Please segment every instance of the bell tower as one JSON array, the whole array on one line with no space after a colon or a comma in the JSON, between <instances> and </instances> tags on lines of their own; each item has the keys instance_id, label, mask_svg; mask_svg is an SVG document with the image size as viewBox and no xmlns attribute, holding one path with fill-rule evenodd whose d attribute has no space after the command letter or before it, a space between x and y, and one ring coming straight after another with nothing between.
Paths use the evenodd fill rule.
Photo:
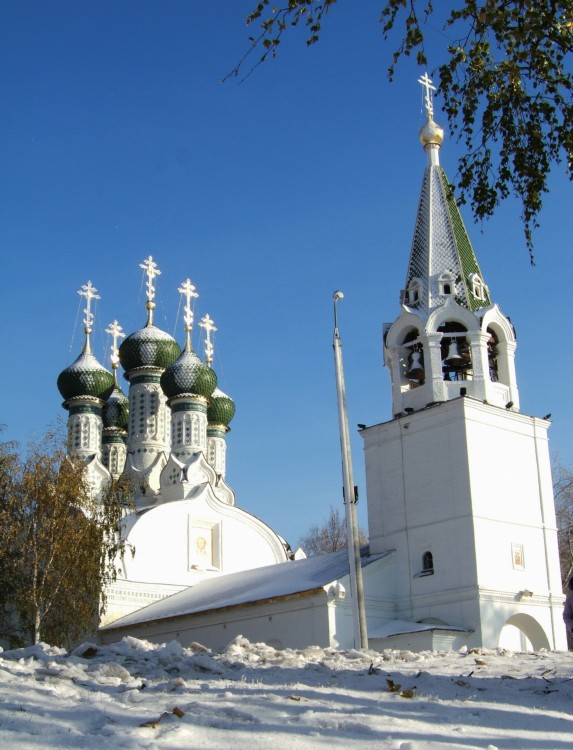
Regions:
<instances>
[{"instance_id":1,"label":"bell tower","mask_svg":"<svg viewBox=\"0 0 573 750\"><path fill-rule=\"evenodd\" d=\"M395 416L466 395L497 406L519 410L519 397L516 383L514 358L516 339L512 324L492 301L445 173L439 163L439 153L445 131L433 120L432 84L426 73L419 81L425 88L426 122L419 134L427 158L404 288L400 293L401 313L394 323L386 327L384 334L384 360L391 373L393 412Z\"/></svg>"},{"instance_id":2,"label":"bell tower","mask_svg":"<svg viewBox=\"0 0 573 750\"><path fill-rule=\"evenodd\" d=\"M515 368L516 335L511 322L492 300L439 158L445 131L434 121L431 81L426 74L419 80L425 91L426 121L419 134L427 158L404 287L400 295L400 311L394 323L384 326L383 348L392 388L392 420L361 430L365 451L370 549L372 554L395 549L393 606L396 621L463 629L463 635L453 637L452 645L521 648L565 648L565 633L561 617L562 600L547 432L550 422L520 413ZM415 635L399 644L416 648Z\"/></svg>"}]
</instances>

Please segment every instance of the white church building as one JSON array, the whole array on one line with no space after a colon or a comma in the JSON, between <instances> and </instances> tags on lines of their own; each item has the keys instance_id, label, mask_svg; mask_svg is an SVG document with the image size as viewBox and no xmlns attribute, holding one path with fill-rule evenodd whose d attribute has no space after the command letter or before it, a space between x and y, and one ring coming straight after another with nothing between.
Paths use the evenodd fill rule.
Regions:
<instances>
[{"instance_id":1,"label":"white church building","mask_svg":"<svg viewBox=\"0 0 573 750\"><path fill-rule=\"evenodd\" d=\"M368 641L371 648L437 649L481 646L520 649L567 649L561 584L546 420L521 413L515 365L516 339L512 324L492 299L438 157L444 133L434 121L430 81L425 75L427 121L420 133L426 164L399 313L392 324L384 326L383 349L392 387L392 419L362 429L366 467L369 544L361 553ZM98 635L105 643L130 635L156 641L179 640L185 645L194 641L219 650L238 634L279 647L352 647L355 643L348 555L345 551L295 561L280 535L238 506L225 478L226 431L234 412L234 403L217 389L210 333L214 325L208 316L200 322L206 333L205 363L191 348L193 286L188 280L180 289L186 300L184 349L153 324L154 278L160 273L150 257L143 265L148 278L147 325L125 339L112 359L114 374L97 363L90 350L92 286L86 285L86 344L80 358L60 375L58 384L68 411L70 449L86 459L95 489L111 477L128 476L136 489L136 509L126 515L123 533L136 549L135 557L124 561L122 575L109 592L110 607ZM129 400L121 393L115 376L120 362L129 385ZM111 327L115 352L121 331L115 322Z\"/></svg>"},{"instance_id":2,"label":"white church building","mask_svg":"<svg viewBox=\"0 0 573 750\"><path fill-rule=\"evenodd\" d=\"M234 493L226 483L226 435L235 411L234 401L217 387L217 376L212 368L214 323L208 314L199 323L205 333L205 363L195 354L191 342L193 319L192 302L198 295L189 279L178 289L185 299L185 343L183 351L171 336L153 325L155 279L161 273L150 256L141 266L147 275L147 320L143 327L126 337L116 320L106 330L113 337L111 374L92 355L90 343L93 320L91 301L98 296L90 281L78 292L86 299L84 348L77 360L59 374L58 386L68 413L68 446L86 462L90 481L96 493L112 479L125 478L133 490L135 508L124 514L122 534L135 553L117 561L122 573L107 592L106 623L206 579L243 570L288 561L286 543L262 521L236 506ZM121 363L130 388L126 398L118 385L117 371ZM124 338L118 350L118 339Z\"/></svg>"}]
</instances>

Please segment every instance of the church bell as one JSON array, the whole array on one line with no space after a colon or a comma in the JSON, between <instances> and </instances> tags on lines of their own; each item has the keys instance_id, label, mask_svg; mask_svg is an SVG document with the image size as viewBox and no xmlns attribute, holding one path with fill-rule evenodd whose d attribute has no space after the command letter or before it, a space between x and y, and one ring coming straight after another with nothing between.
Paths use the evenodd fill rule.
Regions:
<instances>
[{"instance_id":1,"label":"church bell","mask_svg":"<svg viewBox=\"0 0 573 750\"><path fill-rule=\"evenodd\" d=\"M457 341L454 339L452 339L449 345L448 352L445 361L446 365L452 368L457 368L462 367L463 363L463 359L459 352Z\"/></svg>"},{"instance_id":2,"label":"church bell","mask_svg":"<svg viewBox=\"0 0 573 750\"><path fill-rule=\"evenodd\" d=\"M410 380L422 380L425 374L424 369L422 363L422 354L418 351L413 351L411 355L411 363L409 368L407 372L407 378Z\"/></svg>"}]
</instances>

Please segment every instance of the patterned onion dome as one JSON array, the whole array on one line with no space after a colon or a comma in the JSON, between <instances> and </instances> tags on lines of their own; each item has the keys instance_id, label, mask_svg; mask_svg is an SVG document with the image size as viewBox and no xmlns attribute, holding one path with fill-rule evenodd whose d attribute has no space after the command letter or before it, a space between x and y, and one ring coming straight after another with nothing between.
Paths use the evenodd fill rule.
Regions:
<instances>
[{"instance_id":1,"label":"patterned onion dome","mask_svg":"<svg viewBox=\"0 0 573 750\"><path fill-rule=\"evenodd\" d=\"M105 399L114 387L114 376L102 366L91 352L84 350L74 363L61 372L57 381L57 386L65 401L79 397L90 397Z\"/></svg>"},{"instance_id":2,"label":"patterned onion dome","mask_svg":"<svg viewBox=\"0 0 573 750\"><path fill-rule=\"evenodd\" d=\"M129 403L128 399L123 393L120 388L116 386L107 400L102 411L103 428L117 428L123 430L127 430L128 424Z\"/></svg>"},{"instance_id":3,"label":"patterned onion dome","mask_svg":"<svg viewBox=\"0 0 573 750\"><path fill-rule=\"evenodd\" d=\"M192 349L186 348L177 360L165 369L161 377L161 386L167 398L172 398L186 394L200 395L209 398L217 386L217 378L215 372L207 365L202 362Z\"/></svg>"},{"instance_id":4,"label":"patterned onion dome","mask_svg":"<svg viewBox=\"0 0 573 750\"><path fill-rule=\"evenodd\" d=\"M222 424L227 426L233 418L235 413L235 404L233 400L217 387L211 396L207 412L207 418L209 423L214 424Z\"/></svg>"},{"instance_id":5,"label":"patterned onion dome","mask_svg":"<svg viewBox=\"0 0 573 750\"><path fill-rule=\"evenodd\" d=\"M143 367L152 367L164 369L175 361L181 352L180 345L168 334L151 324L144 327L125 338L119 348L119 358L122 366L126 372Z\"/></svg>"}]
</instances>

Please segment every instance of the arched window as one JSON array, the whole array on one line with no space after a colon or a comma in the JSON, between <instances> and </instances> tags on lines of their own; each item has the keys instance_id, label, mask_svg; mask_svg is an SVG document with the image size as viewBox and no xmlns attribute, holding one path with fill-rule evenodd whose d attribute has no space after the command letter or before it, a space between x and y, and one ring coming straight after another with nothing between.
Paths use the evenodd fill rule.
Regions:
<instances>
[{"instance_id":1,"label":"arched window","mask_svg":"<svg viewBox=\"0 0 573 750\"><path fill-rule=\"evenodd\" d=\"M420 302L421 288L422 286L419 278L412 278L409 283L406 293L406 303L412 306L416 306Z\"/></svg>"},{"instance_id":2,"label":"arched window","mask_svg":"<svg viewBox=\"0 0 573 750\"><path fill-rule=\"evenodd\" d=\"M427 551L423 553L422 560L422 572L427 574L435 572L434 571L433 555L431 551Z\"/></svg>"},{"instance_id":3,"label":"arched window","mask_svg":"<svg viewBox=\"0 0 573 750\"><path fill-rule=\"evenodd\" d=\"M438 292L440 296L450 296L454 294L455 288L455 279L454 274L448 271L444 271L439 277L438 280Z\"/></svg>"},{"instance_id":4,"label":"arched window","mask_svg":"<svg viewBox=\"0 0 573 750\"><path fill-rule=\"evenodd\" d=\"M414 575L414 578L419 578L434 575L434 566L433 555L431 551L427 550L422 554L422 565L421 570Z\"/></svg>"},{"instance_id":5,"label":"arched window","mask_svg":"<svg viewBox=\"0 0 573 750\"><path fill-rule=\"evenodd\" d=\"M479 275L476 273L471 273L468 278L470 289L472 293L475 298L480 300L485 301L486 297L486 287Z\"/></svg>"}]
</instances>

